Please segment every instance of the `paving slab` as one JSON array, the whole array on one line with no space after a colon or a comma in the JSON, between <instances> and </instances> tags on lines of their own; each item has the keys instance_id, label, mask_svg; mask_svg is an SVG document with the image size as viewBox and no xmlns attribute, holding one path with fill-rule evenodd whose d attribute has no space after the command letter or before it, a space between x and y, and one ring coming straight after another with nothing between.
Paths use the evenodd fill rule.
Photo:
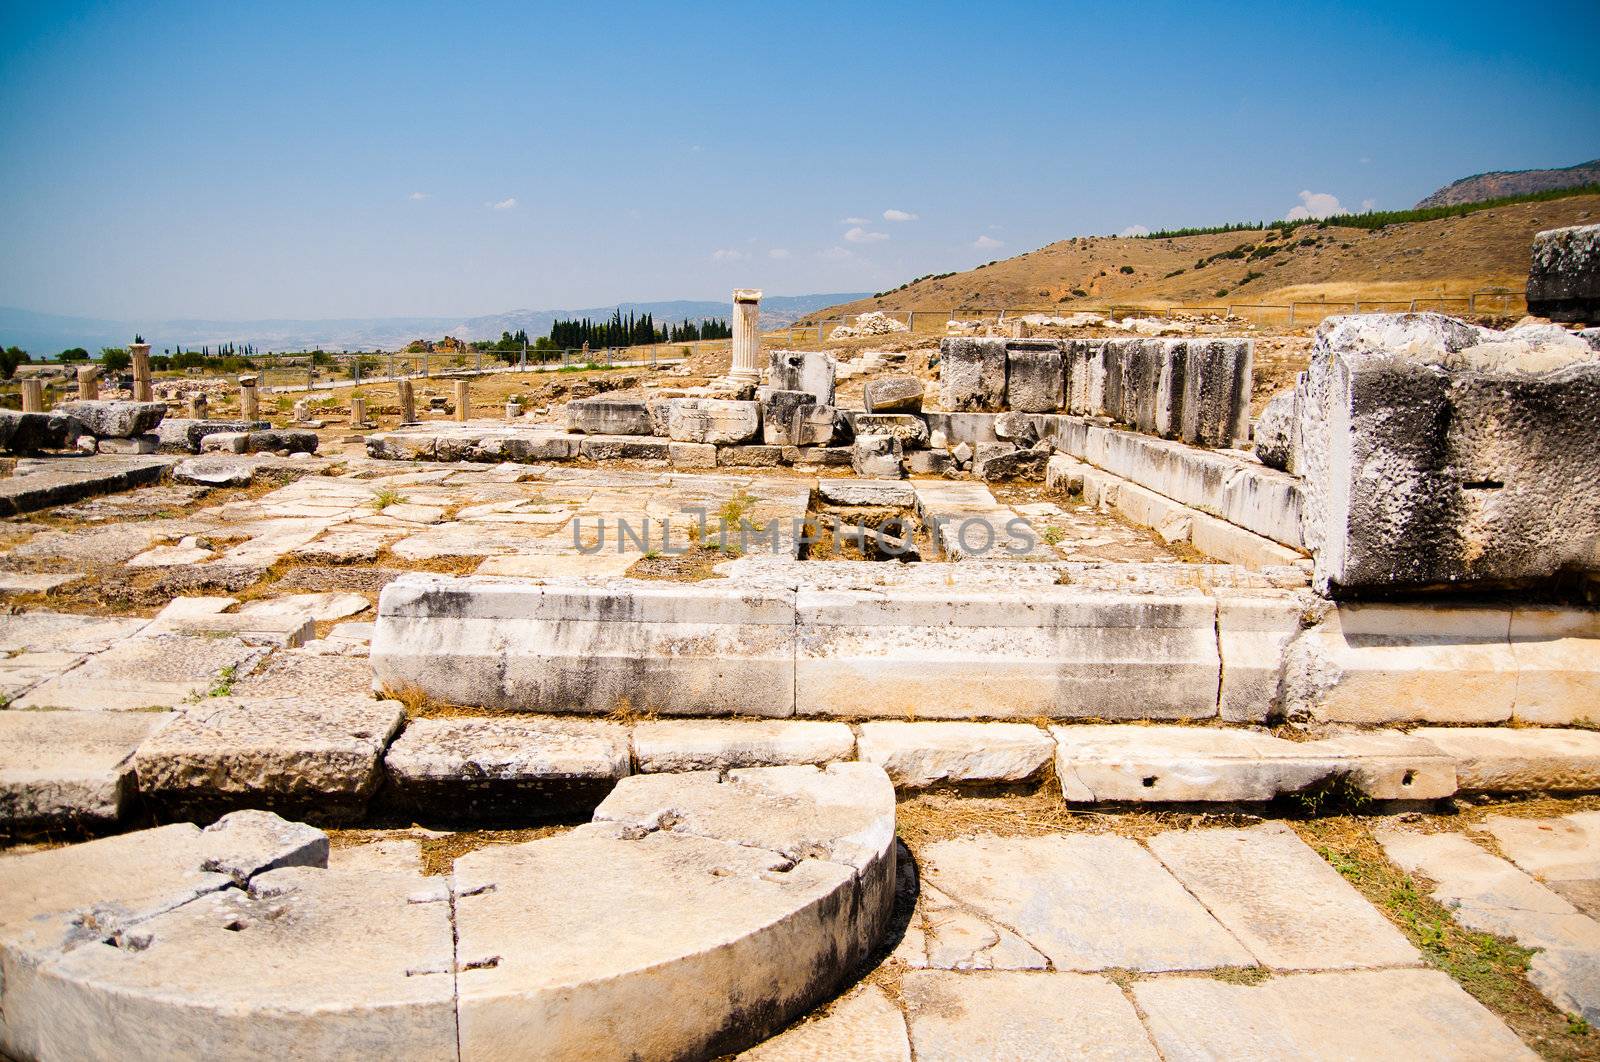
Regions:
<instances>
[{"instance_id":1,"label":"paving slab","mask_svg":"<svg viewBox=\"0 0 1600 1062\"><path fill-rule=\"evenodd\" d=\"M42 593L84 578L84 574L71 572L63 573L31 573L11 571L0 571L0 594L9 595Z\"/></svg>"},{"instance_id":2,"label":"paving slab","mask_svg":"<svg viewBox=\"0 0 1600 1062\"><path fill-rule=\"evenodd\" d=\"M581 720L481 718L413 719L385 753L384 762L395 800L413 812L452 818L487 818L558 814L592 810L630 770L628 731L619 724Z\"/></svg>"},{"instance_id":3,"label":"paving slab","mask_svg":"<svg viewBox=\"0 0 1600 1062\"><path fill-rule=\"evenodd\" d=\"M1539 878L1551 889L1592 918L1600 917L1600 812L1583 812L1552 819L1531 819L1495 816L1484 821L1483 828L1493 836L1500 849L1521 869Z\"/></svg>"},{"instance_id":4,"label":"paving slab","mask_svg":"<svg viewBox=\"0 0 1600 1062\"><path fill-rule=\"evenodd\" d=\"M1038 776L1055 751L1055 743L1045 731L1029 724L981 722L869 722L859 725L859 757L882 766L899 788L923 788L939 785L981 785L1025 782Z\"/></svg>"},{"instance_id":5,"label":"paving slab","mask_svg":"<svg viewBox=\"0 0 1600 1062\"><path fill-rule=\"evenodd\" d=\"M23 652L9 657L0 657L0 707L6 706L39 684L59 676L82 662L85 654L65 652Z\"/></svg>"},{"instance_id":6,"label":"paving slab","mask_svg":"<svg viewBox=\"0 0 1600 1062\"><path fill-rule=\"evenodd\" d=\"M1162 833L1148 840L1150 850L1264 966L1285 970L1342 969L1419 964L1422 958L1404 936L1328 864L1281 822L1245 829L1202 829Z\"/></svg>"},{"instance_id":7,"label":"paving slab","mask_svg":"<svg viewBox=\"0 0 1600 1062\"><path fill-rule=\"evenodd\" d=\"M247 676L234 682L231 689L233 695L243 697L297 696L326 699L370 697L372 692L372 670L364 656L324 652L333 638L314 641L301 648L276 651Z\"/></svg>"},{"instance_id":8,"label":"paving slab","mask_svg":"<svg viewBox=\"0 0 1600 1062\"><path fill-rule=\"evenodd\" d=\"M163 815L210 815L242 807L271 808L333 820L359 816L378 787L382 752L402 723L405 709L397 702L359 698L319 699L303 697L215 697L186 707L139 749L134 762L141 794Z\"/></svg>"},{"instance_id":9,"label":"paving slab","mask_svg":"<svg viewBox=\"0 0 1600 1062\"><path fill-rule=\"evenodd\" d=\"M821 1016L805 1019L772 1039L738 1056L741 1062L912 1062L904 1015L879 987L864 984L834 1001Z\"/></svg>"},{"instance_id":10,"label":"paving slab","mask_svg":"<svg viewBox=\"0 0 1600 1062\"><path fill-rule=\"evenodd\" d=\"M83 664L34 689L16 702L15 707L103 710L140 710L168 708L205 695L229 678L245 674L268 653L266 648L229 636L209 637L185 634L158 634L127 639L88 659Z\"/></svg>"},{"instance_id":11,"label":"paving slab","mask_svg":"<svg viewBox=\"0 0 1600 1062\"><path fill-rule=\"evenodd\" d=\"M791 764L821 764L853 758L856 740L848 725L838 722L750 720L661 720L636 723L632 735L635 760L641 773L717 770Z\"/></svg>"},{"instance_id":12,"label":"paving slab","mask_svg":"<svg viewBox=\"0 0 1600 1062\"><path fill-rule=\"evenodd\" d=\"M1168 1062L1226 1059L1271 1062L1289 1058L1338 1062L1361 1058L1417 1058L1471 1062L1537 1058L1503 1022L1440 970L1395 970L1289 974L1273 977L1258 985L1233 984L1203 977L1161 978L1135 982L1132 989L1153 1038Z\"/></svg>"},{"instance_id":13,"label":"paving slab","mask_svg":"<svg viewBox=\"0 0 1600 1062\"><path fill-rule=\"evenodd\" d=\"M28 612L0 617L0 653L64 651L84 654L100 652L143 629L149 621L145 618L92 616L50 612Z\"/></svg>"},{"instance_id":14,"label":"paving slab","mask_svg":"<svg viewBox=\"0 0 1600 1062\"><path fill-rule=\"evenodd\" d=\"M294 594L249 601L237 610L243 615L309 619L314 622L330 622L344 619L370 609L371 604L363 595L352 593L325 592L309 594Z\"/></svg>"},{"instance_id":15,"label":"paving slab","mask_svg":"<svg viewBox=\"0 0 1600 1062\"><path fill-rule=\"evenodd\" d=\"M1151 854L1135 842L1118 836L1080 834L1037 837L978 837L930 844L922 853L921 868L924 880L959 902L1016 933L1049 958L1057 970L1089 971L1116 968L1146 971L1191 970L1254 964L1252 956Z\"/></svg>"},{"instance_id":16,"label":"paving slab","mask_svg":"<svg viewBox=\"0 0 1600 1062\"><path fill-rule=\"evenodd\" d=\"M131 760L136 747L166 719L151 713L0 711L0 835L24 835L36 831L99 830L119 820L134 782Z\"/></svg>"},{"instance_id":17,"label":"paving slab","mask_svg":"<svg viewBox=\"0 0 1600 1062\"><path fill-rule=\"evenodd\" d=\"M935 887L924 883L918 900L919 932L922 938L920 961L913 964L919 968L966 970L1044 970L1050 965L1046 957L1009 929L961 905Z\"/></svg>"},{"instance_id":18,"label":"paving slab","mask_svg":"<svg viewBox=\"0 0 1600 1062\"><path fill-rule=\"evenodd\" d=\"M921 1062L1016 1062L1023 1060L1155 1060L1159 1058L1132 1005L1115 985L1102 978L1083 974L999 972L971 974L929 970L907 972L901 983L915 1056Z\"/></svg>"}]
</instances>

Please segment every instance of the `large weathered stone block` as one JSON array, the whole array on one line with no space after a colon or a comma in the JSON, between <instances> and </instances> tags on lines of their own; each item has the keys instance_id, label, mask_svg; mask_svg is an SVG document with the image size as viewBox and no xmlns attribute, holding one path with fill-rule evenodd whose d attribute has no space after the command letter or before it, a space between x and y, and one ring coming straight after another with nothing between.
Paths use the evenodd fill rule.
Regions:
<instances>
[{"instance_id":1,"label":"large weathered stone block","mask_svg":"<svg viewBox=\"0 0 1600 1062\"><path fill-rule=\"evenodd\" d=\"M1214 447L1230 447L1247 436L1249 412L1253 382L1253 341L1240 339L1186 340L1186 359L1181 388L1181 414L1169 432L1193 444ZM1175 383L1171 391L1175 397L1179 391Z\"/></svg>"},{"instance_id":2,"label":"large weathered stone block","mask_svg":"<svg viewBox=\"0 0 1600 1062\"><path fill-rule=\"evenodd\" d=\"M1600 322L1600 225L1586 225L1543 231L1536 234L1532 247L1532 259L1526 292L1528 313L1558 321L1590 323Z\"/></svg>"},{"instance_id":3,"label":"large weathered stone block","mask_svg":"<svg viewBox=\"0 0 1600 1062\"><path fill-rule=\"evenodd\" d=\"M901 441L897 437L886 435L861 435L856 438L852 452L852 467L858 476L869 478L900 478L903 474L902 460L903 450Z\"/></svg>"},{"instance_id":4,"label":"large weathered stone block","mask_svg":"<svg viewBox=\"0 0 1600 1062\"><path fill-rule=\"evenodd\" d=\"M899 441L903 449L919 448L928 445L929 429L922 417L910 414L892 414L862 413L853 418L854 428L858 436L891 436Z\"/></svg>"},{"instance_id":5,"label":"large weathered stone block","mask_svg":"<svg viewBox=\"0 0 1600 1062\"><path fill-rule=\"evenodd\" d=\"M128 438L150 432L160 424L166 412L165 403L110 400L80 400L66 403L57 408L59 412L71 417L82 425L84 433L100 438Z\"/></svg>"},{"instance_id":6,"label":"large weathered stone block","mask_svg":"<svg viewBox=\"0 0 1600 1062\"><path fill-rule=\"evenodd\" d=\"M654 431L654 421L648 406L644 401L603 398L591 398L571 401L567 404L566 413L569 430L588 434L650 436Z\"/></svg>"},{"instance_id":7,"label":"large weathered stone block","mask_svg":"<svg viewBox=\"0 0 1600 1062\"><path fill-rule=\"evenodd\" d=\"M0 409L0 447L16 452L68 449L74 445L82 431L82 426L78 421L62 413L20 412Z\"/></svg>"},{"instance_id":8,"label":"large weathered stone block","mask_svg":"<svg viewBox=\"0 0 1600 1062\"><path fill-rule=\"evenodd\" d=\"M760 406L757 402L714 399L680 398L669 401L668 416L669 436L673 441L729 445L745 443L754 437L760 429Z\"/></svg>"},{"instance_id":9,"label":"large weathered stone block","mask_svg":"<svg viewBox=\"0 0 1600 1062\"><path fill-rule=\"evenodd\" d=\"M1301 402L1301 459L1305 493L1304 536L1315 556L1317 588L1333 594L1545 580L1564 570L1600 568L1600 450L1593 428L1600 419L1600 357L1581 340L1532 342L1432 314L1398 314L1329 319L1320 327Z\"/></svg>"},{"instance_id":10,"label":"large weathered stone block","mask_svg":"<svg viewBox=\"0 0 1600 1062\"><path fill-rule=\"evenodd\" d=\"M864 386L863 392L864 406L868 413L921 413L925 389L923 381L915 376L892 376L869 381Z\"/></svg>"},{"instance_id":11,"label":"large weathered stone block","mask_svg":"<svg viewBox=\"0 0 1600 1062\"><path fill-rule=\"evenodd\" d=\"M1031 343L1015 342L1007 344L1007 403L1012 410L1027 412L1054 412L1062 407L1064 390L1064 375L1061 344L1035 340Z\"/></svg>"},{"instance_id":12,"label":"large weathered stone block","mask_svg":"<svg viewBox=\"0 0 1600 1062\"><path fill-rule=\"evenodd\" d=\"M826 446L832 441L834 433L835 408L821 403L808 390L769 390L761 405L762 442L767 445L792 446Z\"/></svg>"},{"instance_id":13,"label":"large weathered stone block","mask_svg":"<svg viewBox=\"0 0 1600 1062\"><path fill-rule=\"evenodd\" d=\"M941 341L940 370L941 404L946 411L999 412L1004 408L1006 388L1007 357L1005 340L985 338L947 338Z\"/></svg>"},{"instance_id":14,"label":"large weathered stone block","mask_svg":"<svg viewBox=\"0 0 1600 1062\"><path fill-rule=\"evenodd\" d=\"M383 590L371 656L376 681L392 691L414 687L442 702L529 711L600 714L626 709L676 715L792 715L793 702L794 594L786 590L754 590L691 584L626 582L610 586L565 586L476 577L459 579L413 573L388 584Z\"/></svg>"},{"instance_id":15,"label":"large weathered stone block","mask_svg":"<svg viewBox=\"0 0 1600 1062\"><path fill-rule=\"evenodd\" d=\"M836 359L828 352L773 350L769 356L769 386L775 390L804 391L810 393L821 406L833 406L835 401Z\"/></svg>"},{"instance_id":16,"label":"large weathered stone block","mask_svg":"<svg viewBox=\"0 0 1600 1062\"><path fill-rule=\"evenodd\" d=\"M0 836L17 836L40 830L100 829L116 822L132 789L131 758L136 747L166 720L157 713L0 711Z\"/></svg>"}]
</instances>

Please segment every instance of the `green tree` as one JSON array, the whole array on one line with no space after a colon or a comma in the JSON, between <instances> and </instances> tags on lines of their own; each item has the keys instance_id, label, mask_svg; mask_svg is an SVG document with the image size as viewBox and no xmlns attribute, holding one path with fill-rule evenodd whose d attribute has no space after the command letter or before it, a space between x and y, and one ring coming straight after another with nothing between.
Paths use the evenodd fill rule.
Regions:
<instances>
[{"instance_id":1,"label":"green tree","mask_svg":"<svg viewBox=\"0 0 1600 1062\"><path fill-rule=\"evenodd\" d=\"M62 351L58 359L64 362L75 361L84 361L89 360L89 354L86 349L79 347L75 347Z\"/></svg>"},{"instance_id":2,"label":"green tree","mask_svg":"<svg viewBox=\"0 0 1600 1062\"><path fill-rule=\"evenodd\" d=\"M106 373L114 373L123 371L131 367L131 354L125 348L114 348L108 347L101 350L101 362Z\"/></svg>"},{"instance_id":3,"label":"green tree","mask_svg":"<svg viewBox=\"0 0 1600 1062\"><path fill-rule=\"evenodd\" d=\"M0 379L11 379L18 365L31 362L30 354L15 346L7 348L0 348Z\"/></svg>"}]
</instances>

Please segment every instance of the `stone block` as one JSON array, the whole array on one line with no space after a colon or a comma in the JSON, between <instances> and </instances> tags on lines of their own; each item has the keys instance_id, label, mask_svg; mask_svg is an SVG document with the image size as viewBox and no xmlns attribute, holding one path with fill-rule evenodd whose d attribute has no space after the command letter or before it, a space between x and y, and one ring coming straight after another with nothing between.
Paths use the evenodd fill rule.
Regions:
<instances>
[{"instance_id":1,"label":"stone block","mask_svg":"<svg viewBox=\"0 0 1600 1062\"><path fill-rule=\"evenodd\" d=\"M854 1062L912 1062L904 1016L882 989L872 985L861 985L831 1004L823 1016L791 1026L777 1036L740 1055L739 1062L814 1062L825 1059L850 1060Z\"/></svg>"},{"instance_id":2,"label":"stone block","mask_svg":"<svg viewBox=\"0 0 1600 1062\"><path fill-rule=\"evenodd\" d=\"M1036 726L1015 723L921 722L866 722L860 726L859 753L861 760L881 765L899 789L915 789L941 785L989 785L1026 782L1035 779L1054 753L1055 745L1050 736Z\"/></svg>"},{"instance_id":3,"label":"stone block","mask_svg":"<svg viewBox=\"0 0 1600 1062\"><path fill-rule=\"evenodd\" d=\"M0 409L0 448L23 453L40 451L70 449L76 444L82 431L81 423L62 413L26 412Z\"/></svg>"},{"instance_id":4,"label":"stone block","mask_svg":"<svg viewBox=\"0 0 1600 1062\"><path fill-rule=\"evenodd\" d=\"M58 677L40 685L15 702L13 707L88 710L142 710L170 707L207 694L233 677L245 675L267 654L268 649L234 637L194 633L146 634L119 642Z\"/></svg>"},{"instance_id":5,"label":"stone block","mask_svg":"<svg viewBox=\"0 0 1600 1062\"><path fill-rule=\"evenodd\" d=\"M56 411L71 417L81 425L83 433L100 439L115 438L129 438L151 432L160 424L166 412L166 404L158 402L143 402L112 400L80 400L63 403Z\"/></svg>"},{"instance_id":6,"label":"stone block","mask_svg":"<svg viewBox=\"0 0 1600 1062\"><path fill-rule=\"evenodd\" d=\"M452 819L486 819L552 816L591 811L631 769L627 728L605 722L502 718L413 719L384 755L384 765L397 803L412 813Z\"/></svg>"},{"instance_id":7,"label":"stone block","mask_svg":"<svg viewBox=\"0 0 1600 1062\"><path fill-rule=\"evenodd\" d=\"M143 744L133 759L141 793L159 814L173 817L206 816L242 808L280 810L336 821L360 817L379 785L382 751L403 723L404 709L398 702L352 697L325 700L287 696L270 698L216 697L182 708L169 723Z\"/></svg>"},{"instance_id":8,"label":"stone block","mask_svg":"<svg viewBox=\"0 0 1600 1062\"><path fill-rule=\"evenodd\" d=\"M1122 594L1055 585L994 591L940 586L888 590L802 591L798 594L797 711L799 715L896 719L1201 718L1215 716L1218 675L1214 602L1199 593Z\"/></svg>"},{"instance_id":9,"label":"stone block","mask_svg":"<svg viewBox=\"0 0 1600 1062\"><path fill-rule=\"evenodd\" d=\"M207 419L164 417L155 428L161 452L176 453L199 453L202 439L207 435L228 432L245 432L268 428L269 423L262 421Z\"/></svg>"},{"instance_id":10,"label":"stone block","mask_svg":"<svg viewBox=\"0 0 1600 1062\"><path fill-rule=\"evenodd\" d=\"M669 455L669 444L668 440L645 436L603 435L591 435L582 439L580 453L583 458L596 461L625 460L666 460Z\"/></svg>"},{"instance_id":11,"label":"stone block","mask_svg":"<svg viewBox=\"0 0 1600 1062\"><path fill-rule=\"evenodd\" d=\"M316 451L319 441L315 431L288 429L268 429L248 432L215 432L204 435L200 442L201 452L217 452L238 454L282 451L312 453Z\"/></svg>"},{"instance_id":12,"label":"stone block","mask_svg":"<svg viewBox=\"0 0 1600 1062\"><path fill-rule=\"evenodd\" d=\"M420 574L402 575L383 589L370 661L379 685L395 691L413 687L444 703L534 711L604 715L621 709L676 715L792 716L794 691L794 592L692 584L631 582L605 586L545 585L489 578L451 578Z\"/></svg>"},{"instance_id":13,"label":"stone block","mask_svg":"<svg viewBox=\"0 0 1600 1062\"><path fill-rule=\"evenodd\" d=\"M836 479L819 479L817 486L818 493L822 500L830 504L845 506L880 506L908 508L916 504L916 494L911 486L896 480Z\"/></svg>"},{"instance_id":14,"label":"stone block","mask_svg":"<svg viewBox=\"0 0 1600 1062\"><path fill-rule=\"evenodd\" d=\"M1255 422L1253 432L1253 452L1265 466L1293 473L1296 468L1295 440L1298 436L1297 392L1291 389L1278 392L1268 402Z\"/></svg>"},{"instance_id":15,"label":"stone block","mask_svg":"<svg viewBox=\"0 0 1600 1062\"><path fill-rule=\"evenodd\" d=\"M951 448L964 443L974 446L981 442L995 442L998 438L994 429L996 413L971 413L925 412L921 415L930 427L930 439L934 431L944 432L947 446Z\"/></svg>"},{"instance_id":16,"label":"stone block","mask_svg":"<svg viewBox=\"0 0 1600 1062\"><path fill-rule=\"evenodd\" d=\"M949 412L998 412L1004 409L1007 365L1006 340L985 338L946 338L941 341L940 367L941 405Z\"/></svg>"},{"instance_id":17,"label":"stone block","mask_svg":"<svg viewBox=\"0 0 1600 1062\"><path fill-rule=\"evenodd\" d=\"M645 401L606 398L573 399L566 406L566 423L570 431L594 435L651 436L656 425Z\"/></svg>"},{"instance_id":18,"label":"stone block","mask_svg":"<svg viewBox=\"0 0 1600 1062\"><path fill-rule=\"evenodd\" d=\"M118 821L133 787L132 752L166 719L154 713L0 711L0 835L14 837L40 832L67 833L105 829Z\"/></svg>"},{"instance_id":19,"label":"stone block","mask_svg":"<svg viewBox=\"0 0 1600 1062\"><path fill-rule=\"evenodd\" d=\"M1464 791L1503 792L1579 791L1600 790L1600 733L1583 730L1519 728L1442 728L1420 728L1411 732L1415 737L1428 741L1454 761L1459 788Z\"/></svg>"},{"instance_id":20,"label":"stone block","mask_svg":"<svg viewBox=\"0 0 1600 1062\"><path fill-rule=\"evenodd\" d=\"M1600 225L1591 224L1537 232L1533 240L1531 266L1526 289L1528 313L1558 321L1594 324L1600 321Z\"/></svg>"},{"instance_id":21,"label":"stone block","mask_svg":"<svg viewBox=\"0 0 1600 1062\"><path fill-rule=\"evenodd\" d=\"M858 435L853 445L852 467L858 476L869 478L898 478L903 475L902 460L903 452L901 440L895 436L883 435Z\"/></svg>"},{"instance_id":22,"label":"stone block","mask_svg":"<svg viewBox=\"0 0 1600 1062\"><path fill-rule=\"evenodd\" d=\"M1561 725L1583 722L1600 722L1600 612L1578 608L1513 608L1509 633L1510 650L1516 662L1517 683L1513 713L1517 720L1531 723Z\"/></svg>"},{"instance_id":23,"label":"stone block","mask_svg":"<svg viewBox=\"0 0 1600 1062\"><path fill-rule=\"evenodd\" d=\"M669 460L674 468L693 469L715 468L717 464L717 447L708 443L671 442L668 447Z\"/></svg>"},{"instance_id":24,"label":"stone block","mask_svg":"<svg viewBox=\"0 0 1600 1062\"><path fill-rule=\"evenodd\" d=\"M718 446L717 460L718 466L735 467L780 467L784 464L785 447L773 445L754 444L750 445Z\"/></svg>"},{"instance_id":25,"label":"stone block","mask_svg":"<svg viewBox=\"0 0 1600 1062\"><path fill-rule=\"evenodd\" d=\"M921 413L925 390L924 382L920 378L912 376L890 376L868 381L864 386L863 397L865 410L869 413Z\"/></svg>"},{"instance_id":26,"label":"stone block","mask_svg":"<svg viewBox=\"0 0 1600 1062\"><path fill-rule=\"evenodd\" d=\"M713 399L677 398L668 402L668 428L672 441L728 445L744 443L755 437L761 427L761 407L757 402Z\"/></svg>"},{"instance_id":27,"label":"stone block","mask_svg":"<svg viewBox=\"0 0 1600 1062\"><path fill-rule=\"evenodd\" d=\"M725 771L738 768L802 764L824 764L853 758L855 738L847 724L830 722L720 720L643 721L633 728L633 749L640 773L680 772L702 770Z\"/></svg>"},{"instance_id":28,"label":"stone block","mask_svg":"<svg viewBox=\"0 0 1600 1062\"><path fill-rule=\"evenodd\" d=\"M941 476L954 469L956 462L951 454L944 450L916 450L904 456L906 471L912 475Z\"/></svg>"},{"instance_id":29,"label":"stone block","mask_svg":"<svg viewBox=\"0 0 1600 1062\"><path fill-rule=\"evenodd\" d=\"M919 416L908 414L887 414L863 413L854 417L853 424L858 438L864 436L889 436L899 440L903 449L915 449L927 446L929 434L926 422Z\"/></svg>"},{"instance_id":30,"label":"stone block","mask_svg":"<svg viewBox=\"0 0 1600 1062\"><path fill-rule=\"evenodd\" d=\"M1289 643L1285 652L1281 707L1288 717L1377 725L1407 722L1502 723L1511 717L1518 690L1517 662L1507 636L1511 620L1508 610L1492 608L1456 608L1428 605L1341 605Z\"/></svg>"},{"instance_id":31,"label":"stone block","mask_svg":"<svg viewBox=\"0 0 1600 1062\"><path fill-rule=\"evenodd\" d=\"M1284 647L1301 630L1301 618L1311 603L1301 595L1288 592L1274 593L1218 592L1218 639L1223 668L1218 712L1224 721L1262 723L1277 709L1279 684L1283 669Z\"/></svg>"},{"instance_id":32,"label":"stone block","mask_svg":"<svg viewBox=\"0 0 1600 1062\"><path fill-rule=\"evenodd\" d=\"M1060 343L1044 341L1013 341L1006 345L1007 367L1007 403L1010 409L1025 412L1052 413L1060 409L1063 403L1065 377Z\"/></svg>"},{"instance_id":33,"label":"stone block","mask_svg":"<svg viewBox=\"0 0 1600 1062\"><path fill-rule=\"evenodd\" d=\"M1050 454L1049 449L1037 449L1019 450L1014 448L1006 449L1010 444L980 444L973 460L972 472L976 478L989 482L997 482L1013 480L1042 481Z\"/></svg>"},{"instance_id":34,"label":"stone block","mask_svg":"<svg viewBox=\"0 0 1600 1062\"><path fill-rule=\"evenodd\" d=\"M105 454L134 455L155 454L159 448L158 436L152 433L125 438L102 438L97 441L97 452Z\"/></svg>"},{"instance_id":35,"label":"stone block","mask_svg":"<svg viewBox=\"0 0 1600 1062\"><path fill-rule=\"evenodd\" d=\"M1320 328L1303 386L1301 416L1305 539L1315 556L1317 588L1344 597L1379 591L1545 581L1562 571L1600 566L1600 454L1591 431L1600 407L1600 358L1582 342L1540 341L1537 345L1430 313L1328 318Z\"/></svg>"},{"instance_id":36,"label":"stone block","mask_svg":"<svg viewBox=\"0 0 1600 1062\"><path fill-rule=\"evenodd\" d=\"M1175 435L1192 444L1209 447L1228 447L1247 437L1253 384L1253 341L1240 339L1185 340L1186 361L1182 386L1181 414L1164 434Z\"/></svg>"},{"instance_id":37,"label":"stone block","mask_svg":"<svg viewBox=\"0 0 1600 1062\"><path fill-rule=\"evenodd\" d=\"M835 387L837 363L833 355L826 352L773 350L769 355L769 386L774 390L807 392L812 395L818 405L830 407L835 404Z\"/></svg>"},{"instance_id":38,"label":"stone block","mask_svg":"<svg viewBox=\"0 0 1600 1062\"><path fill-rule=\"evenodd\" d=\"M783 463L798 466L821 467L850 467L853 457L853 448L849 446L787 447L783 448Z\"/></svg>"},{"instance_id":39,"label":"stone block","mask_svg":"<svg viewBox=\"0 0 1600 1062\"><path fill-rule=\"evenodd\" d=\"M767 445L792 446L825 446L832 441L834 433L835 409L831 406L820 404L810 392L798 390L769 390L761 404L761 424L762 442Z\"/></svg>"}]
</instances>

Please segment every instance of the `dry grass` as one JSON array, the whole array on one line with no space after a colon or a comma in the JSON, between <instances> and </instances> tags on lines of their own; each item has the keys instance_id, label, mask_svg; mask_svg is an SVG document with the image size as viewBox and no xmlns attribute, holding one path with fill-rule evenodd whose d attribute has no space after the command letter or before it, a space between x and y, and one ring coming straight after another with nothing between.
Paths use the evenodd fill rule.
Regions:
<instances>
[{"instance_id":1,"label":"dry grass","mask_svg":"<svg viewBox=\"0 0 1600 1062\"><path fill-rule=\"evenodd\" d=\"M922 792L901 800L897 807L897 832L913 852L930 843L981 834L1000 836L1039 836L1064 833L1111 833L1137 839L1174 829L1249 825L1260 821L1260 816L1220 812L1126 810L1109 812L1073 808L1066 805L1056 784L1044 784L1032 793L989 797L947 792Z\"/></svg>"},{"instance_id":2,"label":"dry grass","mask_svg":"<svg viewBox=\"0 0 1600 1062\"><path fill-rule=\"evenodd\" d=\"M714 546L696 545L679 554L647 554L631 565L624 574L629 578L679 582L696 582L717 578L714 567L737 556L736 548L730 547L729 552Z\"/></svg>"},{"instance_id":3,"label":"dry grass","mask_svg":"<svg viewBox=\"0 0 1600 1062\"><path fill-rule=\"evenodd\" d=\"M541 826L500 829L481 829L446 832L431 830L416 825L391 829L370 828L326 829L332 849L346 849L391 840L413 841L418 844L423 874L429 876L451 874L456 859L475 850L496 845L518 844L556 835L572 828L567 823Z\"/></svg>"}]
</instances>

